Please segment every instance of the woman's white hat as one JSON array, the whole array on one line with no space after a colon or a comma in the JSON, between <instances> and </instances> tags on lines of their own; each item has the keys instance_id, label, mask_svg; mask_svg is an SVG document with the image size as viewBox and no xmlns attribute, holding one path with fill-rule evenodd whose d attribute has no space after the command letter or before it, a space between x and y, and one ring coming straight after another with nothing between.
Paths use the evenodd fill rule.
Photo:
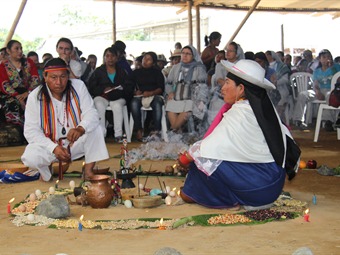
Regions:
<instances>
[{"instance_id":1,"label":"woman's white hat","mask_svg":"<svg viewBox=\"0 0 340 255\"><path fill-rule=\"evenodd\" d=\"M244 59L240 60L236 63L237 64L231 63L225 60L221 60L222 65L226 66L227 71L253 84L265 89L274 89L276 88L274 84L273 84L265 78L265 70L256 62L252 60L242 60Z\"/></svg>"}]
</instances>

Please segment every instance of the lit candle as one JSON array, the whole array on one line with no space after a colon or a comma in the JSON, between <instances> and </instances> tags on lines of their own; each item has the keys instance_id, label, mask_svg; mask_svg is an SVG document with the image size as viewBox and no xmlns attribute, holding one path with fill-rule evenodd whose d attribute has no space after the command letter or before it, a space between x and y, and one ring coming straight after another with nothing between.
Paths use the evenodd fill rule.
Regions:
<instances>
[{"instance_id":1,"label":"lit candle","mask_svg":"<svg viewBox=\"0 0 340 255\"><path fill-rule=\"evenodd\" d=\"M55 189L58 189L58 186L59 180L57 180L55 185Z\"/></svg>"},{"instance_id":2,"label":"lit candle","mask_svg":"<svg viewBox=\"0 0 340 255\"><path fill-rule=\"evenodd\" d=\"M171 196L167 196L165 199L165 204L167 205L171 205L172 200Z\"/></svg>"},{"instance_id":3,"label":"lit candle","mask_svg":"<svg viewBox=\"0 0 340 255\"><path fill-rule=\"evenodd\" d=\"M307 222L309 222L309 209L306 209L304 212L304 220Z\"/></svg>"},{"instance_id":4,"label":"lit candle","mask_svg":"<svg viewBox=\"0 0 340 255\"><path fill-rule=\"evenodd\" d=\"M13 199L9 200L7 207L7 213L10 214L11 212L11 204L15 199L16 198L11 198Z\"/></svg>"},{"instance_id":5,"label":"lit candle","mask_svg":"<svg viewBox=\"0 0 340 255\"><path fill-rule=\"evenodd\" d=\"M83 181L85 181L85 162L83 162L82 165L82 171Z\"/></svg>"},{"instance_id":6,"label":"lit candle","mask_svg":"<svg viewBox=\"0 0 340 255\"><path fill-rule=\"evenodd\" d=\"M82 231L83 226L82 223L82 222L84 215L81 215L79 219L78 226L78 230L81 231Z\"/></svg>"},{"instance_id":7,"label":"lit candle","mask_svg":"<svg viewBox=\"0 0 340 255\"><path fill-rule=\"evenodd\" d=\"M163 226L163 218L161 218L159 227L157 228L160 230L165 230L166 228L167 227Z\"/></svg>"}]
</instances>

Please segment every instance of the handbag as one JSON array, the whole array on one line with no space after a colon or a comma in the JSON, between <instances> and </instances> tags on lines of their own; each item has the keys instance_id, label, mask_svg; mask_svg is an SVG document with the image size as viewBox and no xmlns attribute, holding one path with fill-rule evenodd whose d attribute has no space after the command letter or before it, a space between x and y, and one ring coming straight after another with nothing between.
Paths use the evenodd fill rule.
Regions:
<instances>
[{"instance_id":1,"label":"handbag","mask_svg":"<svg viewBox=\"0 0 340 255\"><path fill-rule=\"evenodd\" d=\"M331 106L337 108L340 106L340 83L338 83L340 82L336 83L334 88L331 92L329 98L329 103L328 101L329 106Z\"/></svg>"},{"instance_id":2,"label":"handbag","mask_svg":"<svg viewBox=\"0 0 340 255\"><path fill-rule=\"evenodd\" d=\"M176 84L175 91L174 100L178 101L182 100L186 100L191 99L191 88L189 83L185 83L184 81L181 81Z\"/></svg>"}]
</instances>

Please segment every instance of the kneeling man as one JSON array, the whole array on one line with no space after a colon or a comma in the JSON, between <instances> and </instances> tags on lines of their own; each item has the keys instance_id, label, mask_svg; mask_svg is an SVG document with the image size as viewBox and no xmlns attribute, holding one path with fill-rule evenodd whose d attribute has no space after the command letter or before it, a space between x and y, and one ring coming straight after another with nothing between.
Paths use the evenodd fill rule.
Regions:
<instances>
[{"instance_id":1,"label":"kneeling man","mask_svg":"<svg viewBox=\"0 0 340 255\"><path fill-rule=\"evenodd\" d=\"M96 161L106 160L109 156L101 129L99 127L99 117L93 103L93 101L85 85L81 80L73 79L69 79L69 72L66 63L60 58L54 58L47 62L44 68L44 80L41 85L31 92L28 98L25 113L24 135L28 142L27 146L24 153L21 158L23 163L30 168L37 169L40 173L42 180L49 181L52 176L49 167L53 162L58 161L67 162L85 156L85 178L89 178L93 175L92 171Z\"/></svg>"}]
</instances>

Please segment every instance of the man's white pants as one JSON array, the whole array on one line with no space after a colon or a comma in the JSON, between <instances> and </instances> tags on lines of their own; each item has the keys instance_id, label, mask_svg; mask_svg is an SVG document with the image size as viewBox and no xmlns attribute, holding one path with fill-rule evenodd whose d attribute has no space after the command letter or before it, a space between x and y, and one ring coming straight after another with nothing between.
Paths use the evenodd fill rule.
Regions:
<instances>
[{"instance_id":1,"label":"man's white pants","mask_svg":"<svg viewBox=\"0 0 340 255\"><path fill-rule=\"evenodd\" d=\"M70 149L71 151L71 157L73 161L85 155L85 163L90 163L99 161L104 160L109 158L109 156L105 142L102 132L99 128L97 128L90 133L86 133L82 136L74 143ZM58 161L55 155L44 148L38 144L32 143L27 145L21 159L24 164L25 165L32 169L37 169L39 172L43 180L48 181L51 177L51 173L48 166L54 162Z\"/></svg>"}]
</instances>

